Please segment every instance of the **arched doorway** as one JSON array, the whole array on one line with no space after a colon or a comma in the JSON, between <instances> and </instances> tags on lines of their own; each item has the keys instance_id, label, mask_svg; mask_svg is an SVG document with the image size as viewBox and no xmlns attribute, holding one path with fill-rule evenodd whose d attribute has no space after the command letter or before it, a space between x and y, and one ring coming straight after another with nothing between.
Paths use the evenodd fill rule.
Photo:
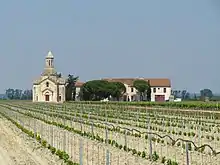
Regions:
<instances>
[{"instance_id":1,"label":"arched doorway","mask_svg":"<svg viewBox=\"0 0 220 165\"><path fill-rule=\"evenodd\" d=\"M45 96L45 101L49 101L49 95L47 93Z\"/></svg>"}]
</instances>

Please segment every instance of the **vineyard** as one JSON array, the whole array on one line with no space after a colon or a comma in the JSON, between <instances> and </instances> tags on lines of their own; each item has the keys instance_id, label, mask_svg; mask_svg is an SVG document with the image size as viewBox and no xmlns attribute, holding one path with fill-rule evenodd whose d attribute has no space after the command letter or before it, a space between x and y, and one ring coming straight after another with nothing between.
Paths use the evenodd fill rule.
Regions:
<instances>
[{"instance_id":1,"label":"vineyard","mask_svg":"<svg viewBox=\"0 0 220 165\"><path fill-rule=\"evenodd\" d=\"M51 155L55 155L66 164L73 165L104 165L138 165L153 164L158 165L162 164L171 165L199 165L203 164L220 165L220 114L215 107L211 108L211 105L202 105L197 109L194 104L191 111L189 105L187 110L168 109L165 105L163 109L159 108L147 108L142 105L133 109L130 105L118 104L108 104L82 103L50 104L15 101L11 102L3 100L0 104L0 117L6 119L12 123L24 133L36 141L41 146L35 148L35 150L44 149L48 150ZM209 110L210 111L198 110L202 107Z\"/></svg>"}]
</instances>

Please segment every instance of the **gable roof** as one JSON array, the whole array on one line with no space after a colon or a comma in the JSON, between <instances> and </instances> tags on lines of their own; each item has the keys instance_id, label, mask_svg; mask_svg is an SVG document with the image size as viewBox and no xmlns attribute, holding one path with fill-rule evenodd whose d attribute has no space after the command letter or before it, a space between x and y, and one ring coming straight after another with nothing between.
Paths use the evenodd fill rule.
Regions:
<instances>
[{"instance_id":1,"label":"gable roof","mask_svg":"<svg viewBox=\"0 0 220 165\"><path fill-rule=\"evenodd\" d=\"M75 84L75 87L80 87L85 83L83 82L77 81Z\"/></svg>"},{"instance_id":2,"label":"gable roof","mask_svg":"<svg viewBox=\"0 0 220 165\"><path fill-rule=\"evenodd\" d=\"M101 80L105 80L111 82L120 82L124 84L126 84L130 86L133 86L133 82L136 80L144 80L148 82L149 82L150 86L153 87L171 87L171 84L170 79L166 78L105 78Z\"/></svg>"},{"instance_id":3,"label":"gable roof","mask_svg":"<svg viewBox=\"0 0 220 165\"><path fill-rule=\"evenodd\" d=\"M48 80L56 84L61 84L59 85L67 83L65 82L67 81L63 78L59 78L56 76L49 76L47 77L40 77L39 79L35 80L33 84L36 85L38 85L47 80Z\"/></svg>"}]
</instances>

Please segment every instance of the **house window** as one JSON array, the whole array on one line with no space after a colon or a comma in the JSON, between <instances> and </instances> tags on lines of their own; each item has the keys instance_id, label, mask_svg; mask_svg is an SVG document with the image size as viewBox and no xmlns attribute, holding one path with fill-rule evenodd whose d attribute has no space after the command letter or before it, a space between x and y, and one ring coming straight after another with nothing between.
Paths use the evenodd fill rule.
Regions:
<instances>
[{"instance_id":1,"label":"house window","mask_svg":"<svg viewBox=\"0 0 220 165\"><path fill-rule=\"evenodd\" d=\"M49 87L49 82L46 82L46 87Z\"/></svg>"},{"instance_id":2,"label":"house window","mask_svg":"<svg viewBox=\"0 0 220 165\"><path fill-rule=\"evenodd\" d=\"M131 96L131 101L134 101L134 96Z\"/></svg>"},{"instance_id":3,"label":"house window","mask_svg":"<svg viewBox=\"0 0 220 165\"><path fill-rule=\"evenodd\" d=\"M164 87L163 92L166 93L166 88L165 89Z\"/></svg>"},{"instance_id":4,"label":"house window","mask_svg":"<svg viewBox=\"0 0 220 165\"><path fill-rule=\"evenodd\" d=\"M153 92L156 93L156 88L153 88Z\"/></svg>"},{"instance_id":5,"label":"house window","mask_svg":"<svg viewBox=\"0 0 220 165\"><path fill-rule=\"evenodd\" d=\"M61 101L61 96L59 96L59 101Z\"/></svg>"},{"instance_id":6,"label":"house window","mask_svg":"<svg viewBox=\"0 0 220 165\"><path fill-rule=\"evenodd\" d=\"M131 92L134 92L133 86L131 89Z\"/></svg>"}]
</instances>

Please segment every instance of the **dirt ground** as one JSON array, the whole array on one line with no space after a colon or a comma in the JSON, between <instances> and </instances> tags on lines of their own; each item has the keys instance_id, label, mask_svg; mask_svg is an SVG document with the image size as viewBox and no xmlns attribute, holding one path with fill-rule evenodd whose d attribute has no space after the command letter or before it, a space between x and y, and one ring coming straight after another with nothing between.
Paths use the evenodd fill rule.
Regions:
<instances>
[{"instance_id":1,"label":"dirt ground","mask_svg":"<svg viewBox=\"0 0 220 165\"><path fill-rule=\"evenodd\" d=\"M62 164L61 160L60 160L55 156L50 153L47 149L40 148L40 144L35 143L35 141L29 138L24 134L14 125L9 121L4 118L0 117L0 165L58 165Z\"/></svg>"}]
</instances>

